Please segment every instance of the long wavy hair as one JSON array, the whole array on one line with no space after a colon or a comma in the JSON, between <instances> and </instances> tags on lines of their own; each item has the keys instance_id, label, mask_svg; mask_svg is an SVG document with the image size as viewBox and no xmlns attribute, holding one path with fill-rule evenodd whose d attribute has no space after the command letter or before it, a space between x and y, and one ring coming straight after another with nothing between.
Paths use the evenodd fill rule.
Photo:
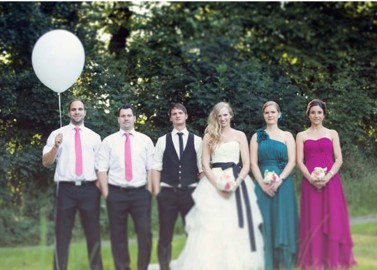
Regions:
<instances>
[{"instance_id":1,"label":"long wavy hair","mask_svg":"<svg viewBox=\"0 0 377 270\"><path fill-rule=\"evenodd\" d=\"M233 119L233 111L229 104L225 102L218 102L213 108L208 117L207 124L207 126L205 130L205 134L208 134L209 139L208 140L211 152L212 153L221 142L221 126L219 125L218 116L221 109L226 108L228 109L229 113Z\"/></svg>"}]
</instances>

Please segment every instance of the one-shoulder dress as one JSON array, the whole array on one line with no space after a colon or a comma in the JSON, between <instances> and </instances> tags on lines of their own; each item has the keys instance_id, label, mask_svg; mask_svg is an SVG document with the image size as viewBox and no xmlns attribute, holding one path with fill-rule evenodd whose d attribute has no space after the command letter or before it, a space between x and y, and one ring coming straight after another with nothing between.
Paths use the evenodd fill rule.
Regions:
<instances>
[{"instance_id":1,"label":"one-shoulder dress","mask_svg":"<svg viewBox=\"0 0 377 270\"><path fill-rule=\"evenodd\" d=\"M353 246L353 242L351 237L347 205L339 173L336 173L323 189L320 192L303 177L301 189L300 218L299 253L298 265L302 268L307 269L325 269L348 268L356 264L352 250ZM330 138L324 137L317 140L313 140L309 139L304 142L304 154L305 164L310 174L315 167L320 167L325 168L329 171L333 165L333 144Z\"/></svg>"},{"instance_id":2,"label":"one-shoulder dress","mask_svg":"<svg viewBox=\"0 0 377 270\"><path fill-rule=\"evenodd\" d=\"M258 207L254 190L254 184L249 176L244 179L245 187L248 199L248 208L245 204L245 193L240 191L241 197L243 227L240 227L238 211L236 199L236 192L231 193L229 197L225 198L221 196L216 188L206 177L202 178L193 194L195 204L186 217L186 230L188 235L184 249L176 262L172 265L172 269L181 270L241 270L264 269L263 239L259 228L262 223L262 218ZM211 164L233 163L238 164L240 157L240 146L238 142L234 141L220 144L215 150L211 157ZM254 250L252 249L250 235L247 211L249 207L252 221L251 228L253 232ZM224 173L222 168L217 167L212 169L215 175L219 177ZM227 170L234 170L231 167Z\"/></svg>"},{"instance_id":3,"label":"one-shoulder dress","mask_svg":"<svg viewBox=\"0 0 377 270\"><path fill-rule=\"evenodd\" d=\"M257 183L256 186L256 194L258 199L258 203L264 220L263 227L263 232L265 248L265 263L266 269L274 269L278 268L289 269L293 269L296 265L298 253L298 215L297 202L294 190L293 177L289 174L280 186L275 196L271 197L264 192ZM264 129L257 130L258 156L258 165L263 177L265 170L272 171L279 175L285 167L288 161L287 146L282 142L271 139Z\"/></svg>"}]
</instances>

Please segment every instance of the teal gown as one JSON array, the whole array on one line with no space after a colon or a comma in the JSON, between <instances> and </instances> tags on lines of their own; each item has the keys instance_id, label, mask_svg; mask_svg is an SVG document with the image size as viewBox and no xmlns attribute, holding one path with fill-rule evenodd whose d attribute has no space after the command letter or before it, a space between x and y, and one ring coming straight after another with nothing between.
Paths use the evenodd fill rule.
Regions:
<instances>
[{"instance_id":1,"label":"teal gown","mask_svg":"<svg viewBox=\"0 0 377 270\"><path fill-rule=\"evenodd\" d=\"M290 174L282 183L274 197L271 197L264 192L257 183L255 187L259 207L262 214L263 220L262 230L264 239L265 253L265 269L268 270L277 268L292 269L296 266L298 251L298 212L292 177ZM258 164L263 177L265 170L274 171L279 175L285 167L288 161L287 147L284 143L269 138L269 135L262 129L258 129L257 133L258 151Z\"/></svg>"}]
</instances>

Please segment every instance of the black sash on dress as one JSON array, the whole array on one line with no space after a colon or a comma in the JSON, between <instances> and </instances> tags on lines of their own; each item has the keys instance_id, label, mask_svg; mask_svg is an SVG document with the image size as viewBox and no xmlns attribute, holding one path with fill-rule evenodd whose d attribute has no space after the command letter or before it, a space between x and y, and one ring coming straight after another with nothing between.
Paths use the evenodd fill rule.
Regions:
<instances>
[{"instance_id":1,"label":"black sash on dress","mask_svg":"<svg viewBox=\"0 0 377 270\"><path fill-rule=\"evenodd\" d=\"M255 251L256 249L255 237L253 227L252 213L250 203L249 197L247 191L246 185L244 181L242 181L241 184L242 191L244 199L244 202L246 209L247 222L250 241L252 251ZM233 170L233 175L236 180L238 176L240 171L241 170L239 165L234 163L235 162L228 162L226 163L214 163L212 164L212 168L220 168L223 170L227 170L225 169L232 168ZM239 187L235 192L239 227L242 228L244 227L243 213L242 208L240 189Z\"/></svg>"}]
</instances>

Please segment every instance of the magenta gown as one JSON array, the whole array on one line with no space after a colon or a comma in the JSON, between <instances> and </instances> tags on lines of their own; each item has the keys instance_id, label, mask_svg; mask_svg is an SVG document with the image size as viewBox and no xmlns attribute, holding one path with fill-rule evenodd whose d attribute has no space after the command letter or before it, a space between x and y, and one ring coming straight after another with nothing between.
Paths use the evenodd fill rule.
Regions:
<instances>
[{"instance_id":1,"label":"magenta gown","mask_svg":"<svg viewBox=\"0 0 377 270\"><path fill-rule=\"evenodd\" d=\"M352 250L353 246L353 242L351 237L347 205L339 174L337 173L320 192L303 177L302 181L300 211L299 255L298 262L299 267L306 269L325 269L348 268L356 264ZM315 167L327 167L328 172L333 164L333 145L331 139L324 137L317 140L306 140L304 143L304 158L307 169L311 173Z\"/></svg>"}]
</instances>

